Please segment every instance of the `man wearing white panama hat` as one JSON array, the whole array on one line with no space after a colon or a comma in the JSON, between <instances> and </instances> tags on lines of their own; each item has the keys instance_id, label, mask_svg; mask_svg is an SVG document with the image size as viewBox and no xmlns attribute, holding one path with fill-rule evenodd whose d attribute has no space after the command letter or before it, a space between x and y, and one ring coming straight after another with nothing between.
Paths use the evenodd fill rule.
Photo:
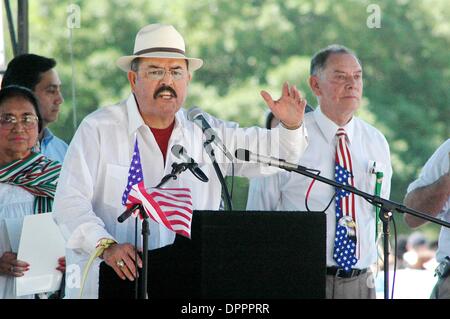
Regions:
<instances>
[{"instance_id":1,"label":"man wearing white panama hat","mask_svg":"<svg viewBox=\"0 0 450 319\"><path fill-rule=\"evenodd\" d=\"M209 182L203 183L188 173L181 174L176 181L168 182L167 186L191 188L194 209L209 210L219 210L221 198L221 185L203 149L201 129L187 119L187 112L181 108L186 99L188 87L193 72L203 66L203 60L186 56L184 39L172 25L152 24L141 28L136 37L133 55L120 57L116 64L127 73L132 92L126 100L113 106L103 108L86 117L80 125L69 147L60 179L55 200L55 218L67 240L67 262L70 276L70 263L84 267L88 258L101 240L109 239L115 242L104 251L101 259L97 258L94 269L89 275L83 298L97 298L98 266L102 258L114 271L119 279L134 281L137 273L134 264L135 257L134 236L134 222L130 218L120 225L116 219L124 210L121 200L126 185L129 167L135 143L139 141L139 149L145 186L151 187L159 183L162 177L170 173L172 163L178 159L167 150L176 144L183 145L191 157L195 159L209 178ZM260 92L264 99L281 123L278 128L269 132L258 128L240 129L237 124L223 121L204 113L213 128L223 136L224 143L231 153L241 146L265 155L282 157L296 162L307 146L306 131L302 123L306 102L296 88L285 83L281 98L274 101L267 92ZM150 220L149 248L154 249L173 244L175 237L173 232ZM235 175L250 176L261 174L261 169L252 164L235 164ZM70 298L77 296L77 285L70 284L72 278L67 277L68 287L65 295ZM219 163L223 172L231 171L231 161L224 161ZM275 169L269 168L268 173L276 173ZM224 138L231 135L234 139ZM142 261L138 258L139 267Z\"/></svg>"}]
</instances>

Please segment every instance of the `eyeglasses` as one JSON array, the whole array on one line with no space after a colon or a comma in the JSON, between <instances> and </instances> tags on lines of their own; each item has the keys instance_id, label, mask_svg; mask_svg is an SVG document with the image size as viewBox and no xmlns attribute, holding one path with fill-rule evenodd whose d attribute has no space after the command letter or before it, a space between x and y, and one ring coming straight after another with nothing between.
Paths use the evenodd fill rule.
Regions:
<instances>
[{"instance_id":1,"label":"eyeglasses","mask_svg":"<svg viewBox=\"0 0 450 319\"><path fill-rule=\"evenodd\" d=\"M34 115L26 115L21 118L18 120L15 116L9 115L0 115L0 128L7 130L12 130L19 121L25 129L28 130L32 129L36 127L38 123L38 117Z\"/></svg>"},{"instance_id":2,"label":"eyeglasses","mask_svg":"<svg viewBox=\"0 0 450 319\"><path fill-rule=\"evenodd\" d=\"M173 80L178 81L176 80L180 80L184 78L186 74L185 70L181 69L177 69L167 70L163 68L158 68L154 69L150 69L145 71L146 77L153 80L160 80L164 78L167 72L169 72Z\"/></svg>"}]
</instances>

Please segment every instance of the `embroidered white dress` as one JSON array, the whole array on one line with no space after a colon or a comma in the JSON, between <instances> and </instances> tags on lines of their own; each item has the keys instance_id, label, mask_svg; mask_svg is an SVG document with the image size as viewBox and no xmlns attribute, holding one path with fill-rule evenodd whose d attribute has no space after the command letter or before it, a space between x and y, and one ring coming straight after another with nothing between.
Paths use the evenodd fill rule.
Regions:
<instances>
[{"instance_id":1,"label":"embroidered white dress","mask_svg":"<svg viewBox=\"0 0 450 319\"><path fill-rule=\"evenodd\" d=\"M6 228L5 219L19 218L23 218L24 216L33 214L33 210L34 196L20 187L6 184L0 182L0 257L6 252L11 251L11 247ZM19 297L15 297L15 282L14 277L0 274L0 299L33 299L35 295L30 295Z\"/></svg>"}]
</instances>

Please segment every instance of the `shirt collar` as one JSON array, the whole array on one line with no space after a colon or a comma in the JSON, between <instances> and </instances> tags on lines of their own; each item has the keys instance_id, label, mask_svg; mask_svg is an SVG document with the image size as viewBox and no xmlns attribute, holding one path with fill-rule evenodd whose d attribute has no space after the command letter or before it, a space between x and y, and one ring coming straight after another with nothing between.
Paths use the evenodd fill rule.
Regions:
<instances>
[{"instance_id":1,"label":"shirt collar","mask_svg":"<svg viewBox=\"0 0 450 319\"><path fill-rule=\"evenodd\" d=\"M44 128L43 133L43 135L42 142L46 144L51 141L54 137L54 135L49 128Z\"/></svg>"},{"instance_id":2,"label":"shirt collar","mask_svg":"<svg viewBox=\"0 0 450 319\"><path fill-rule=\"evenodd\" d=\"M134 94L130 94L126 102L127 107L128 119L128 132L129 136L133 135L140 127L147 127L139 111L136 100ZM175 115L175 125L172 134L173 136L177 136L178 134L182 134L181 130L183 119L183 109L180 109Z\"/></svg>"},{"instance_id":3,"label":"shirt collar","mask_svg":"<svg viewBox=\"0 0 450 319\"><path fill-rule=\"evenodd\" d=\"M318 124L319 128L324 136L328 143L332 143L334 140L339 126L326 116L321 110L320 105L314 110L314 115L315 119ZM350 145L354 137L354 128L355 124L354 117L343 127L345 129L348 139Z\"/></svg>"},{"instance_id":4,"label":"shirt collar","mask_svg":"<svg viewBox=\"0 0 450 319\"><path fill-rule=\"evenodd\" d=\"M135 98L134 94L130 94L126 102L127 107L128 119L128 133L129 135L133 135L140 127L145 126L144 120L143 120L138 108Z\"/></svg>"}]
</instances>

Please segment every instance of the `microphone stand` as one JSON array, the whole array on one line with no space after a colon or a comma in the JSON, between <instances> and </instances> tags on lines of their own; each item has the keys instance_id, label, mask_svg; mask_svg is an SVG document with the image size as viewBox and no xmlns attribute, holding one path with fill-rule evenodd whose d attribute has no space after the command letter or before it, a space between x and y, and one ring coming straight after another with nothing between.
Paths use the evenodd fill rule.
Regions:
<instances>
[{"instance_id":1,"label":"microphone stand","mask_svg":"<svg viewBox=\"0 0 450 319\"><path fill-rule=\"evenodd\" d=\"M225 210L230 211L234 210L233 209L231 199L225 180L218 164L216 160L215 153L213 148L211 145L215 137L214 135L211 135L210 139L206 140L203 145L212 162L215 171L218 177L222 187L225 203Z\"/></svg>"},{"instance_id":2,"label":"microphone stand","mask_svg":"<svg viewBox=\"0 0 450 319\"><path fill-rule=\"evenodd\" d=\"M142 219L142 247L143 251L142 256L142 273L139 279L140 285L139 284L140 294L138 294L140 299L146 299L147 294L148 276L148 238L150 234L149 227L148 217L144 210L143 206L141 204L137 204L130 208L126 210L123 214L118 217L118 221L121 223L128 219L135 210L139 209L139 213ZM161 181L155 188L159 188L165 184L172 179L176 180L180 174L189 168L193 163L173 163L171 173L163 177ZM137 262L137 258L135 258L135 269L138 270ZM136 281L136 285L138 285L138 281ZM134 241L137 242L137 239Z\"/></svg>"},{"instance_id":3,"label":"microphone stand","mask_svg":"<svg viewBox=\"0 0 450 319\"><path fill-rule=\"evenodd\" d=\"M389 299L389 236L390 234L389 223L393 216L392 212L396 211L400 213L406 213L440 225L445 227L450 228L450 223L446 222L423 213L409 208L399 203L382 198L378 196L369 194L365 192L361 191L354 187L340 184L333 180L309 172L307 168L300 166L296 168L286 167L280 167L288 171L293 171L299 174L309 177L340 189L342 189L364 198L370 203L381 210L380 218L383 224L384 268L384 299Z\"/></svg>"}]
</instances>

